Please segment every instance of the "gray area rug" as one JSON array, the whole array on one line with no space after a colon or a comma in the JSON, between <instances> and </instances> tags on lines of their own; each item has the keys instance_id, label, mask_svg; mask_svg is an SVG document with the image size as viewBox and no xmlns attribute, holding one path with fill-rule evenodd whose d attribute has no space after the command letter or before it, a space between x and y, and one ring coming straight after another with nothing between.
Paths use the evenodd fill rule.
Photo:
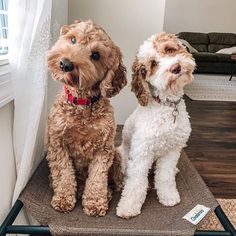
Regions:
<instances>
[{"instance_id":1,"label":"gray area rug","mask_svg":"<svg viewBox=\"0 0 236 236\"><path fill-rule=\"evenodd\" d=\"M195 73L193 82L185 87L185 94L193 100L217 101L236 101L236 77L233 77L231 81L229 81L230 75L220 75L196 74Z\"/></svg>"}]
</instances>

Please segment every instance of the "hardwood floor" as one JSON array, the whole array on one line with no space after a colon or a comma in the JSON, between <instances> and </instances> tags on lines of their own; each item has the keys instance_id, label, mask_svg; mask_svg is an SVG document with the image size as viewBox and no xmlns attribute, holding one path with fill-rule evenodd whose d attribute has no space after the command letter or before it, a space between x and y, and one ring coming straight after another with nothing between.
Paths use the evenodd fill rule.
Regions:
<instances>
[{"instance_id":1,"label":"hardwood floor","mask_svg":"<svg viewBox=\"0 0 236 236\"><path fill-rule=\"evenodd\" d=\"M194 165L216 198L236 198L236 102L218 102L196 101L191 101L187 96L185 99L188 111L191 117L192 131L188 144L188 146L185 150ZM118 137L121 131L122 126L118 126ZM117 145L120 141L120 138L117 139Z\"/></svg>"},{"instance_id":2,"label":"hardwood floor","mask_svg":"<svg viewBox=\"0 0 236 236\"><path fill-rule=\"evenodd\" d=\"M215 196L219 198L236 198L236 102L218 102L196 101L192 101L186 97L186 100L187 109L191 117L192 131L186 150L186 152L194 165L209 187Z\"/></svg>"}]
</instances>

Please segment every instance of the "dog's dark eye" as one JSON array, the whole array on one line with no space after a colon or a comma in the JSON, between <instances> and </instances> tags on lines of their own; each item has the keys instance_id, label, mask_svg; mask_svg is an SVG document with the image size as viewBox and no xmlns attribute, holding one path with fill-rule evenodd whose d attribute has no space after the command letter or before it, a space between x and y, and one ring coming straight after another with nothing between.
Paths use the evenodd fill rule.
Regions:
<instances>
[{"instance_id":1,"label":"dog's dark eye","mask_svg":"<svg viewBox=\"0 0 236 236\"><path fill-rule=\"evenodd\" d=\"M100 59L100 54L97 52L92 52L91 57L90 55L91 59L96 60L96 61Z\"/></svg>"},{"instance_id":2,"label":"dog's dark eye","mask_svg":"<svg viewBox=\"0 0 236 236\"><path fill-rule=\"evenodd\" d=\"M71 39L71 43L74 44L76 43L76 37L74 35Z\"/></svg>"},{"instance_id":3,"label":"dog's dark eye","mask_svg":"<svg viewBox=\"0 0 236 236\"><path fill-rule=\"evenodd\" d=\"M173 54L176 50L177 49L171 48L166 48L165 50L167 54Z\"/></svg>"}]
</instances>

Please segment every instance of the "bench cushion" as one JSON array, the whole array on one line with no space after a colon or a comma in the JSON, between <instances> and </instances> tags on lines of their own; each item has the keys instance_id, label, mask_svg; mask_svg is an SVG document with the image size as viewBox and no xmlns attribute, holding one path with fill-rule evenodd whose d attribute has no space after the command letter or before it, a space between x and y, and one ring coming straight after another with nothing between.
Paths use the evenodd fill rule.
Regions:
<instances>
[{"instance_id":1,"label":"bench cushion","mask_svg":"<svg viewBox=\"0 0 236 236\"><path fill-rule=\"evenodd\" d=\"M196 170L192 165L184 152L182 155L178 166L180 171L177 177L177 184L182 201L179 205L172 207L164 207L158 202L155 190L149 191L145 202L142 209L142 214L134 218L127 220L119 218L115 215L117 203L120 197L120 193L113 194L113 198L110 203L108 214L104 217L88 217L83 213L81 205L81 200L79 200L75 209L69 214L57 213L50 205L52 194L52 190L49 186L48 178L49 172L48 166L46 161L42 162L22 193L20 197L30 214L42 225L48 225L52 235L133 235L137 236L144 235L171 236L169 235L182 236L186 236L193 235L197 227L182 218L189 211L198 204L202 204L214 210L218 204Z\"/></svg>"}]
</instances>

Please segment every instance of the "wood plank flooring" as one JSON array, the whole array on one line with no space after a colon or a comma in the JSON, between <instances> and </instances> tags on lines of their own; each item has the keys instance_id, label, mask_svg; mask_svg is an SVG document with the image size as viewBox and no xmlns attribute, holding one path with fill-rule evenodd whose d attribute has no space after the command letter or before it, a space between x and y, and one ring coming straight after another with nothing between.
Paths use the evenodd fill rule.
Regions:
<instances>
[{"instance_id":1,"label":"wood plank flooring","mask_svg":"<svg viewBox=\"0 0 236 236\"><path fill-rule=\"evenodd\" d=\"M188 146L185 150L194 165L216 198L236 198L236 102L218 102L196 101L191 101L187 96L185 99L188 111L191 117L192 133L188 143ZM118 137L122 129L122 126L118 126ZM121 141L117 140L117 145Z\"/></svg>"},{"instance_id":2,"label":"wood plank flooring","mask_svg":"<svg viewBox=\"0 0 236 236\"><path fill-rule=\"evenodd\" d=\"M219 198L236 198L236 102L218 102L196 101L192 101L186 97L187 108L191 117L192 131L186 150L186 152L200 174L215 196Z\"/></svg>"}]
</instances>

